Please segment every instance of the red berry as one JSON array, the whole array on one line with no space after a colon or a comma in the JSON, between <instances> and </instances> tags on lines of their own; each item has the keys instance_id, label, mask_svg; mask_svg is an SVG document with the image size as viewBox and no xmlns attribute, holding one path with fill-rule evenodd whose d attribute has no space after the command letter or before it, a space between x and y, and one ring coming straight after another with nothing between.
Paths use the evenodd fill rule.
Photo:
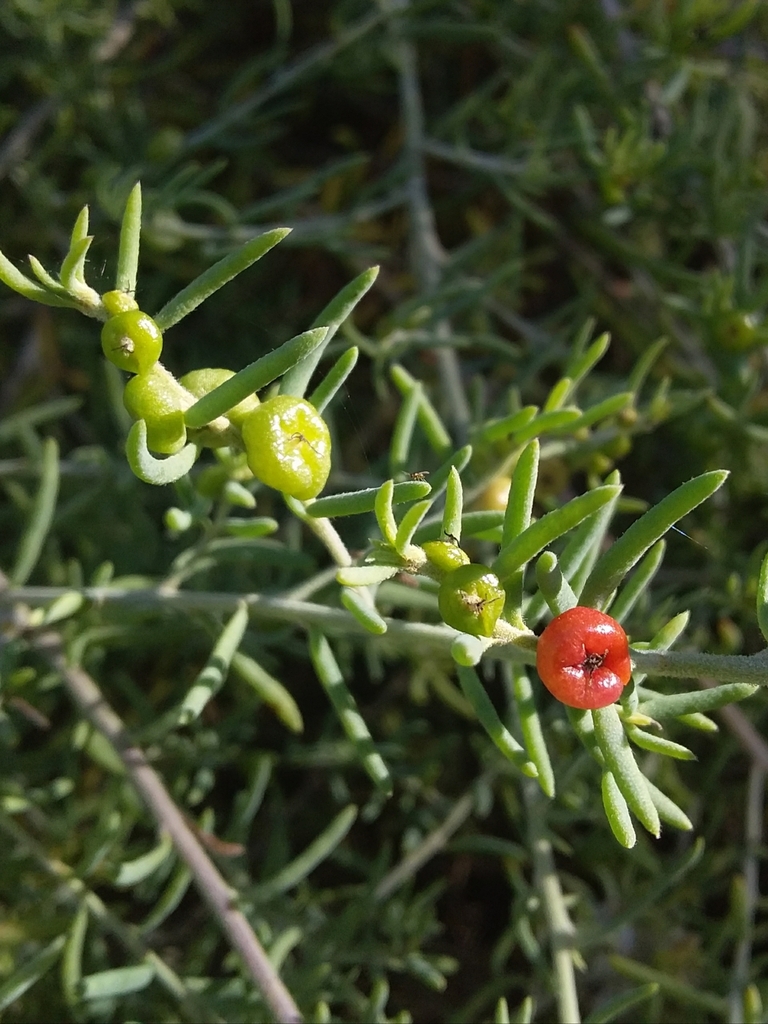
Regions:
<instances>
[{"instance_id":1,"label":"red berry","mask_svg":"<svg viewBox=\"0 0 768 1024\"><path fill-rule=\"evenodd\" d=\"M537 671L546 688L562 703L578 709L598 709L614 703L620 696L625 685L629 682L632 670L627 636L621 625L609 615L590 607L577 606L555 617L546 627L539 639L537 650Z\"/></svg>"}]
</instances>

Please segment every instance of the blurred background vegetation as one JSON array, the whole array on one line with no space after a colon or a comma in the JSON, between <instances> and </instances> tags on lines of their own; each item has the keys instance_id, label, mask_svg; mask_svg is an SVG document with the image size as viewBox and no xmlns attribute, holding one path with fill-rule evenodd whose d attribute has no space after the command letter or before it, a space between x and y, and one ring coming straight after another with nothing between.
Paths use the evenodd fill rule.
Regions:
<instances>
[{"instance_id":1,"label":"blurred background vegetation","mask_svg":"<svg viewBox=\"0 0 768 1024\"><path fill-rule=\"evenodd\" d=\"M314 0L205 3L198 0L1 0L0 16L0 234L3 251L19 266L31 251L49 267L61 260L78 209L91 207L90 283L112 288L118 224L130 186L143 182L145 219L138 301L150 313L235 244L278 224L294 228L286 242L167 334L164 358L177 374L206 364L239 368L303 329L348 279L376 262L382 274L335 345L359 344L364 355L332 417L335 490L371 485L388 477L388 448L400 398L387 373L394 359L423 381L460 444L485 417L506 414L515 402L543 404L584 324L612 333L610 352L585 384L585 402L625 390L632 370L661 338L639 417L544 449L538 513L604 476L616 462L638 509L705 469L729 468L729 484L672 535L664 568L632 622L638 638L648 638L673 613L692 610L687 643L725 654L761 647L753 610L756 576L766 548L768 465L767 323L768 13L760 0ZM67 638L154 759L176 800L203 826L243 851L217 860L305 1013L347 1020L491 1020L500 996L513 1008L532 995L539 1021L554 1014L547 931L531 867L532 822L545 818L586 964L578 980L585 1015L646 980L662 986L621 1020L744 1020L738 995L751 980L768 1005L766 903L744 863L745 848L760 839L763 764L729 728L688 738L700 761L657 765L665 789L684 806L696 829L620 850L602 817L597 776L553 703L542 701L559 795L547 812L469 721L445 666L415 659L385 661L359 646L336 646L364 715L396 780L396 796L384 805L360 771L299 644L288 627L253 628L243 648L289 688L304 716L304 733L287 730L236 673L194 728L153 735L152 724L185 691L208 655L217 624L204 618L87 610ZM189 982L193 1010L153 982L120 997L75 999L54 968L9 1005L9 1021L270 1019L170 852L137 884L118 886L119 869L156 845L153 827L114 764L79 722L54 676L12 643L2 652L0 985L69 928L74 908L51 864L62 862ZM55 434L65 455L58 514L32 583L76 586L93 579L166 577L193 539L168 533L162 515L177 497L134 480L121 453L126 421L100 352L97 325L72 312L35 307L5 289L0 298L0 564L9 567L34 493L42 432ZM327 564L321 548L302 534L275 494L260 491L257 508L281 521L281 546L220 550L188 585L207 590L285 592ZM351 803L362 808L358 821L311 876L267 899L261 889ZM92 974L130 962L108 927L89 927L82 972ZM375 887L449 821L439 852L382 900ZM504 463L504 450L486 447L469 468L469 484L481 488ZM439 359L446 345L458 353L468 405L463 413ZM767 724L764 697L741 708L759 731ZM351 546L366 545L370 522L345 524ZM491 693L503 703L506 681L490 677ZM17 416L34 406L41 426Z\"/></svg>"}]
</instances>

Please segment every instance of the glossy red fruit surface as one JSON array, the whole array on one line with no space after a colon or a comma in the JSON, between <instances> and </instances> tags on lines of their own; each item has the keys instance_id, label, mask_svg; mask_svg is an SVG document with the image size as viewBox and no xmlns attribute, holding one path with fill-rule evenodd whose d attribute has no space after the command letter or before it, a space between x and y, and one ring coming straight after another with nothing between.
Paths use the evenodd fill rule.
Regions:
<instances>
[{"instance_id":1,"label":"glossy red fruit surface","mask_svg":"<svg viewBox=\"0 0 768 1024\"><path fill-rule=\"evenodd\" d=\"M632 668L627 637L621 625L610 616L593 608L577 606L553 618L539 638L537 650L537 671L543 683L556 699L569 706L580 709L598 709L612 704L620 697L624 687L630 680Z\"/></svg>"}]
</instances>

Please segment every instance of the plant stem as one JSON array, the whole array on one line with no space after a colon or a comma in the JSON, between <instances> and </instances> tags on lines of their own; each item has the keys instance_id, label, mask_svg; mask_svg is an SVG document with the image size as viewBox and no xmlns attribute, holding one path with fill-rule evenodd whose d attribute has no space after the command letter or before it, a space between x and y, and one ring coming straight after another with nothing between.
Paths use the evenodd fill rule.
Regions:
<instances>
[{"instance_id":1,"label":"plant stem","mask_svg":"<svg viewBox=\"0 0 768 1024\"><path fill-rule=\"evenodd\" d=\"M575 979L574 956L578 953L575 938L575 928L568 913L554 860L551 843L546 836L546 820L544 799L536 784L525 780L523 784L523 793L527 811L529 841L534 865L535 878L546 916L551 941L555 979L554 985L558 1007L560 1024L579 1024L581 1018Z\"/></svg>"},{"instance_id":2,"label":"plant stem","mask_svg":"<svg viewBox=\"0 0 768 1024\"><path fill-rule=\"evenodd\" d=\"M107 702L93 679L81 669L67 664L60 635L50 632L37 636L35 646L61 675L70 696L93 725L114 747L135 787L160 826L168 832L177 851L192 873L199 891L220 923L234 949L238 951L249 972L278 1021L293 1024L303 1019L291 995L280 979L242 912L233 905L233 893L212 862L186 823L182 814L168 793L160 777L149 764L143 751L132 743L123 723Z\"/></svg>"},{"instance_id":3,"label":"plant stem","mask_svg":"<svg viewBox=\"0 0 768 1024\"><path fill-rule=\"evenodd\" d=\"M411 262L421 290L426 293L433 292L439 284L446 256L436 229L434 215L429 199L424 160L425 139L423 106L418 76L416 48L403 33L400 19L393 19L392 25L398 69L401 112L404 125L404 154L408 170L408 200L410 212L411 242ZM450 345L451 328L447 320L443 319L436 325L436 333L441 343L435 350L441 380L444 401L453 422L454 430L459 445L466 443L471 415L455 350ZM396 5L403 10L408 8L408 0Z\"/></svg>"}]
</instances>

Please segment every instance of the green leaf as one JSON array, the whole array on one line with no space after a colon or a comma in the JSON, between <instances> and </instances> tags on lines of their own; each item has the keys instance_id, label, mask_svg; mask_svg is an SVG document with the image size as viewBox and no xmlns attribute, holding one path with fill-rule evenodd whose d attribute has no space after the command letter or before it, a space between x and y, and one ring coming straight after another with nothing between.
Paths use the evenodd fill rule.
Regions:
<instances>
[{"instance_id":1,"label":"green leaf","mask_svg":"<svg viewBox=\"0 0 768 1024\"><path fill-rule=\"evenodd\" d=\"M309 401L319 412L323 412L350 375L358 360L359 352L358 347L351 347L343 353L309 397Z\"/></svg>"},{"instance_id":2,"label":"green leaf","mask_svg":"<svg viewBox=\"0 0 768 1024\"><path fill-rule=\"evenodd\" d=\"M423 391L421 384L414 382L413 386L405 393L404 399L396 419L390 444L389 461L390 472L395 475L403 471L408 464L410 449Z\"/></svg>"},{"instance_id":3,"label":"green leaf","mask_svg":"<svg viewBox=\"0 0 768 1024\"><path fill-rule=\"evenodd\" d=\"M74 300L40 285L28 278L11 263L4 254L0 251L0 280L17 293L32 301L51 306L69 308L76 308L77 304Z\"/></svg>"},{"instance_id":4,"label":"green leaf","mask_svg":"<svg viewBox=\"0 0 768 1024\"><path fill-rule=\"evenodd\" d=\"M373 487L351 492L346 492L322 497L306 505L306 513L313 518L331 518L368 513L375 511L377 496L382 488ZM405 481L394 485L392 500L393 504L411 502L425 497L431 493L430 483L422 481Z\"/></svg>"},{"instance_id":5,"label":"green leaf","mask_svg":"<svg viewBox=\"0 0 768 1024\"><path fill-rule=\"evenodd\" d=\"M149 877L163 865L173 851L173 844L169 835L164 832L159 843L150 851L130 861L126 861L121 864L116 876L113 881L114 885L120 888L130 888Z\"/></svg>"},{"instance_id":6,"label":"green leaf","mask_svg":"<svg viewBox=\"0 0 768 1024\"><path fill-rule=\"evenodd\" d=\"M126 440L126 456L132 472L143 482L155 485L164 485L180 479L188 473L196 461L199 451L195 444L189 444L176 454L160 459L154 457L147 447L147 432L145 420L138 420L132 426Z\"/></svg>"},{"instance_id":7,"label":"green leaf","mask_svg":"<svg viewBox=\"0 0 768 1024\"><path fill-rule=\"evenodd\" d=\"M353 805L349 805L340 812L320 835L296 858L274 876L251 890L256 901L265 902L295 887L321 863L329 857L346 836L357 817L358 809Z\"/></svg>"},{"instance_id":8,"label":"green leaf","mask_svg":"<svg viewBox=\"0 0 768 1024\"><path fill-rule=\"evenodd\" d=\"M128 197L121 224L115 285L115 289L132 295L136 292L139 256L142 209L142 197L141 186L138 181L133 187Z\"/></svg>"},{"instance_id":9,"label":"green leaf","mask_svg":"<svg viewBox=\"0 0 768 1024\"><path fill-rule=\"evenodd\" d=\"M424 391L421 390L417 418L420 426L431 448L440 456L446 458L451 449L451 438L439 415ZM403 367L396 364L391 367L391 378L400 392L404 397L411 392L418 383Z\"/></svg>"},{"instance_id":10,"label":"green leaf","mask_svg":"<svg viewBox=\"0 0 768 1024\"><path fill-rule=\"evenodd\" d=\"M9 574L10 581L17 586L27 581L38 561L53 521L58 494L60 473L58 447L55 439L48 437L43 443L40 479L40 484L29 515L29 520L19 545L15 564Z\"/></svg>"},{"instance_id":11,"label":"green leaf","mask_svg":"<svg viewBox=\"0 0 768 1024\"><path fill-rule=\"evenodd\" d=\"M463 692L473 709L480 723L499 750L526 776L535 779L538 775L538 770L524 749L511 734L502 722L474 668L459 664L457 668L459 681Z\"/></svg>"},{"instance_id":12,"label":"green leaf","mask_svg":"<svg viewBox=\"0 0 768 1024\"><path fill-rule=\"evenodd\" d=\"M445 536L453 536L458 544L461 539L463 500L463 492L461 479L457 470L452 467L448 477L444 510L442 520L442 531Z\"/></svg>"},{"instance_id":13,"label":"green leaf","mask_svg":"<svg viewBox=\"0 0 768 1024\"><path fill-rule=\"evenodd\" d=\"M72 1007L77 1001L80 981L82 974L82 958L85 936L87 931L89 916L87 904L84 899L80 904L67 934L65 947L63 952L61 966L62 987L67 1004Z\"/></svg>"},{"instance_id":14,"label":"green leaf","mask_svg":"<svg viewBox=\"0 0 768 1024\"><path fill-rule=\"evenodd\" d=\"M327 329L323 344L316 350L306 355L286 372L280 387L280 393L302 397L306 392L310 379L322 356L324 349L334 336L339 327L375 282L379 272L379 266L374 266L363 272L345 286L331 301L314 320L312 327L323 327Z\"/></svg>"},{"instance_id":15,"label":"green leaf","mask_svg":"<svg viewBox=\"0 0 768 1024\"><path fill-rule=\"evenodd\" d=\"M284 373L299 360L322 344L328 328L323 327L311 330L294 337L276 349L247 366L193 404L185 413L186 425L192 428L202 427L219 416L224 415L237 404L265 386Z\"/></svg>"},{"instance_id":16,"label":"green leaf","mask_svg":"<svg viewBox=\"0 0 768 1024\"><path fill-rule=\"evenodd\" d=\"M557 557L553 552L545 551L539 558L536 565L536 578L540 591L553 615L558 615L578 605L578 598L563 575L559 567Z\"/></svg>"},{"instance_id":17,"label":"green leaf","mask_svg":"<svg viewBox=\"0 0 768 1024\"><path fill-rule=\"evenodd\" d=\"M373 564L369 565L341 567L336 574L336 579L343 587L365 587L375 585L393 577L400 571L400 567L386 565Z\"/></svg>"},{"instance_id":18,"label":"green leaf","mask_svg":"<svg viewBox=\"0 0 768 1024\"><path fill-rule=\"evenodd\" d=\"M93 236L88 236L72 246L62 263L60 274L60 279L65 289L69 292L77 292L78 288L86 286L84 274L85 263L88 251L93 240Z\"/></svg>"},{"instance_id":19,"label":"green leaf","mask_svg":"<svg viewBox=\"0 0 768 1024\"><path fill-rule=\"evenodd\" d=\"M165 332L196 308L215 292L259 259L290 233L291 228L276 228L253 239L225 257L200 275L165 305L153 318L160 330Z\"/></svg>"},{"instance_id":20,"label":"green leaf","mask_svg":"<svg viewBox=\"0 0 768 1024\"><path fill-rule=\"evenodd\" d=\"M362 766L376 786L386 796L391 795L393 788L391 774L381 755L376 751L372 736L343 675L331 648L325 636L313 628L310 632L310 653L316 673L329 698L347 737L353 745ZM356 813L353 808L348 810L351 825Z\"/></svg>"},{"instance_id":21,"label":"green leaf","mask_svg":"<svg viewBox=\"0 0 768 1024\"><path fill-rule=\"evenodd\" d=\"M0 1011L7 1009L52 968L59 958L66 943L66 936L62 934L56 938L36 955L27 960L8 977L0 986Z\"/></svg>"},{"instance_id":22,"label":"green leaf","mask_svg":"<svg viewBox=\"0 0 768 1024\"><path fill-rule=\"evenodd\" d=\"M630 990L615 997L600 1005L585 1018L584 1024L612 1024L617 1021L627 1021L627 1011L640 1004L654 997L659 991L659 983L652 982Z\"/></svg>"},{"instance_id":23,"label":"green leaf","mask_svg":"<svg viewBox=\"0 0 768 1024\"><path fill-rule=\"evenodd\" d=\"M632 822L628 804L619 787L613 774L610 770L603 770L601 784L602 800L607 819L614 836L621 845L627 849L632 849L636 843L636 833Z\"/></svg>"},{"instance_id":24,"label":"green leaf","mask_svg":"<svg viewBox=\"0 0 768 1024\"><path fill-rule=\"evenodd\" d=\"M433 504L433 500L428 498L413 505L407 510L397 529L394 547L400 556L405 557L408 548L411 544L415 533L422 520Z\"/></svg>"},{"instance_id":25,"label":"green leaf","mask_svg":"<svg viewBox=\"0 0 768 1024\"><path fill-rule=\"evenodd\" d=\"M256 693L272 710L281 722L294 733L302 733L304 727L302 715L293 697L286 687L262 668L253 658L238 651L232 657L232 669L242 680L252 687Z\"/></svg>"},{"instance_id":26,"label":"green leaf","mask_svg":"<svg viewBox=\"0 0 768 1024\"><path fill-rule=\"evenodd\" d=\"M757 621L762 634L765 640L768 641L768 552L766 552L761 565L757 588L756 601Z\"/></svg>"},{"instance_id":27,"label":"green leaf","mask_svg":"<svg viewBox=\"0 0 768 1024\"><path fill-rule=\"evenodd\" d=\"M503 585L508 578L553 541L575 527L587 517L618 496L621 490L618 486L604 485L573 499L564 506L546 514L503 548L492 566Z\"/></svg>"},{"instance_id":28,"label":"green leaf","mask_svg":"<svg viewBox=\"0 0 768 1024\"><path fill-rule=\"evenodd\" d=\"M235 655L244 637L248 624L248 607L244 601L240 601L236 610L222 630L210 656L205 665L186 694L178 709L177 725L186 725L198 718L208 703L224 683Z\"/></svg>"},{"instance_id":29,"label":"green leaf","mask_svg":"<svg viewBox=\"0 0 768 1024\"><path fill-rule=\"evenodd\" d=\"M729 683L703 690L688 691L671 695L655 695L646 699L645 695L650 691L641 691L641 700L637 710L642 714L657 720L695 713L704 713L747 698L755 693L760 687L751 684L743 683Z\"/></svg>"},{"instance_id":30,"label":"green leaf","mask_svg":"<svg viewBox=\"0 0 768 1024\"><path fill-rule=\"evenodd\" d=\"M378 526L385 541L393 547L396 545L397 525L393 511L394 481L390 479L383 483L376 494L374 509Z\"/></svg>"},{"instance_id":31,"label":"green leaf","mask_svg":"<svg viewBox=\"0 0 768 1024\"><path fill-rule=\"evenodd\" d=\"M100 1000L125 996L143 990L154 980L156 973L153 965L145 963L131 966L106 970L83 977L80 986L80 996L83 1001Z\"/></svg>"},{"instance_id":32,"label":"green leaf","mask_svg":"<svg viewBox=\"0 0 768 1024\"><path fill-rule=\"evenodd\" d=\"M728 471L713 471L701 475L680 486L629 527L625 532L598 561L585 585L581 595L581 603L591 606L602 607L627 573L654 544L677 522L713 494L724 482L728 475Z\"/></svg>"},{"instance_id":33,"label":"green leaf","mask_svg":"<svg viewBox=\"0 0 768 1024\"><path fill-rule=\"evenodd\" d=\"M375 635L382 635L387 632L387 624L385 620L376 609L369 590L360 587L350 588L344 587L341 594L341 601L344 606L367 631Z\"/></svg>"},{"instance_id":34,"label":"green leaf","mask_svg":"<svg viewBox=\"0 0 768 1024\"><path fill-rule=\"evenodd\" d=\"M660 833L660 825L658 813L649 793L645 778L636 762L615 705L593 710L592 715L595 727L595 737L605 759L606 766L615 778L616 784L632 810L644 826L657 838Z\"/></svg>"}]
</instances>

